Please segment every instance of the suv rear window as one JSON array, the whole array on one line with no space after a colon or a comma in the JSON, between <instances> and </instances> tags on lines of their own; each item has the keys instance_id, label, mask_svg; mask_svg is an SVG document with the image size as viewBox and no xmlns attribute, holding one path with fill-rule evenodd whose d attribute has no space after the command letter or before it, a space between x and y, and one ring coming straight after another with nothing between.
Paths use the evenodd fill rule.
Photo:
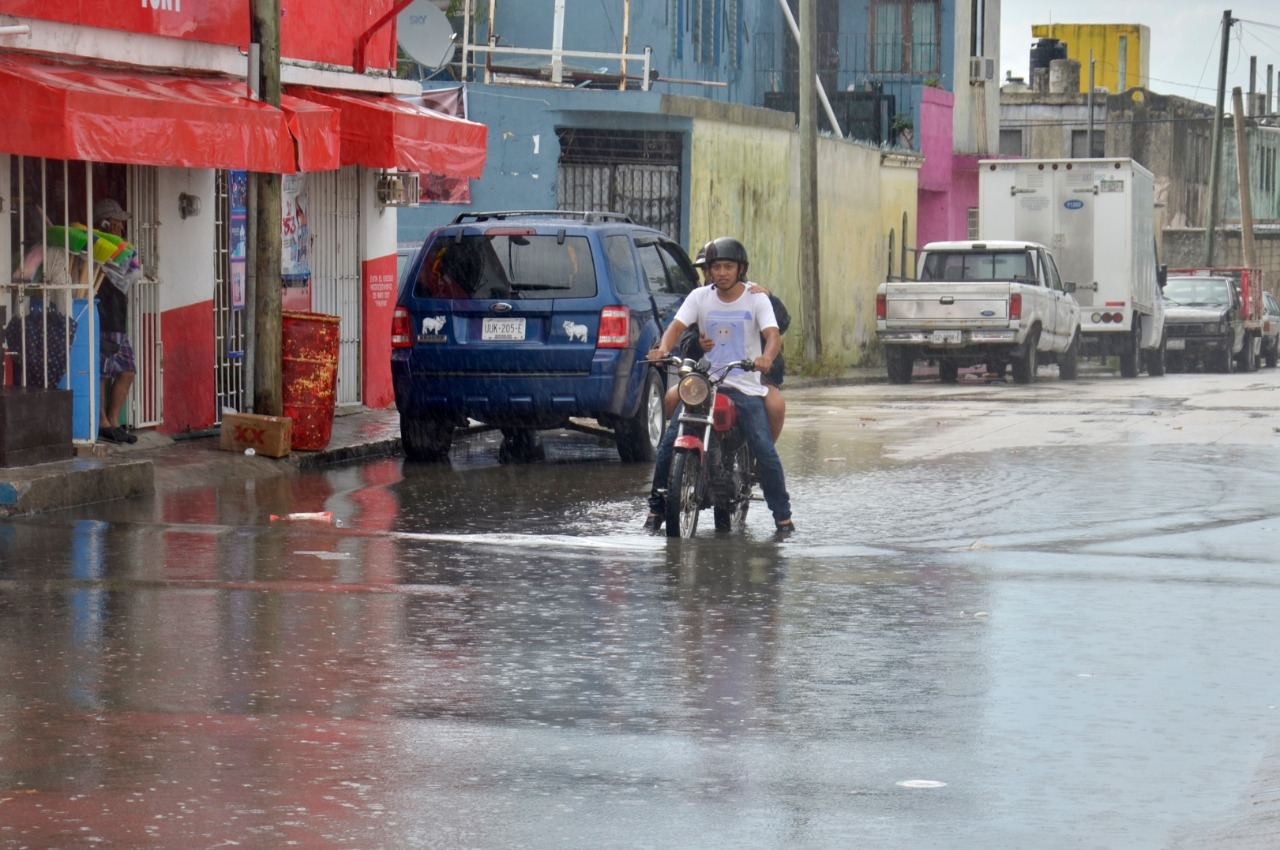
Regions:
<instances>
[{"instance_id":1,"label":"suv rear window","mask_svg":"<svg viewBox=\"0 0 1280 850\"><path fill-rule=\"evenodd\" d=\"M559 298L594 298L597 293L596 273L588 239L582 236L537 235L531 232L505 232L507 233L440 237L433 243L422 263L415 285L414 296L424 298L480 299Z\"/></svg>"}]
</instances>

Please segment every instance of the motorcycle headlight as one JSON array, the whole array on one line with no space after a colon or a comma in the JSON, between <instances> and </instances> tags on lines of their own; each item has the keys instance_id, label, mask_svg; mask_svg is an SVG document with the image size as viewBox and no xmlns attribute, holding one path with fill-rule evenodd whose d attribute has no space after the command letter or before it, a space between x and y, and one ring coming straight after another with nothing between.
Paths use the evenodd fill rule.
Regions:
<instances>
[{"instance_id":1,"label":"motorcycle headlight","mask_svg":"<svg viewBox=\"0 0 1280 850\"><path fill-rule=\"evenodd\" d=\"M705 376L695 373L682 377L678 385L678 394L681 401L688 406L698 406L705 403L710 394L710 386Z\"/></svg>"}]
</instances>

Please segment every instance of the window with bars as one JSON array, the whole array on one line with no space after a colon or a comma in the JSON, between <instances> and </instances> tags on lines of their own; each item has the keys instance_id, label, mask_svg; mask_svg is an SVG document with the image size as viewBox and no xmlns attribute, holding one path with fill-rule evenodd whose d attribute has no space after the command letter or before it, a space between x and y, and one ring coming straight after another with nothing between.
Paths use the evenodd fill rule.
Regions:
<instances>
[{"instance_id":1,"label":"window with bars","mask_svg":"<svg viewBox=\"0 0 1280 850\"><path fill-rule=\"evenodd\" d=\"M713 65L724 64L731 68L740 68L741 0L678 0L680 4L677 13L682 20L680 29L687 31L693 48L693 55L696 61ZM683 51L678 49L677 54L683 56Z\"/></svg>"},{"instance_id":2,"label":"window with bars","mask_svg":"<svg viewBox=\"0 0 1280 850\"><path fill-rule=\"evenodd\" d=\"M873 71L883 73L896 73L937 74L940 69L940 0L872 0L872 47Z\"/></svg>"}]
</instances>

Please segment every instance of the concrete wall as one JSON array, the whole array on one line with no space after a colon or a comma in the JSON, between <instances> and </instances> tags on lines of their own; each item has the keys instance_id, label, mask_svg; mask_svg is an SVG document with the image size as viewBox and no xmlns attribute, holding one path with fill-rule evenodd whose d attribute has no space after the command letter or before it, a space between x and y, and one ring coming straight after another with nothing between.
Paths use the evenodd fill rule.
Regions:
<instances>
[{"instance_id":1,"label":"concrete wall","mask_svg":"<svg viewBox=\"0 0 1280 850\"><path fill-rule=\"evenodd\" d=\"M864 362L875 347L874 299L876 286L884 279L889 260L889 234L894 232L894 245L900 247L905 216L908 244L915 244L918 157L829 138L818 139L819 196L821 233L816 240L819 252L820 302L824 354L851 365ZM751 257L750 277L774 290L789 308L794 320L785 342L793 354L801 350L806 329L801 307L799 270L802 253L815 243L799 234L799 136L792 131L709 119L696 121L692 135L692 165L689 183L691 244L696 245L720 235L733 235L743 240Z\"/></svg>"},{"instance_id":2,"label":"concrete wall","mask_svg":"<svg viewBox=\"0 0 1280 850\"><path fill-rule=\"evenodd\" d=\"M1169 229L1164 232L1164 252L1161 261L1171 267L1199 267L1204 265L1205 234L1203 229ZM1263 271L1265 288L1280 299L1280 228L1254 229L1254 250L1256 267ZM1224 267L1238 267L1243 265L1241 234L1238 227L1233 230L1220 231L1215 239L1215 255L1216 265Z\"/></svg>"},{"instance_id":3,"label":"concrete wall","mask_svg":"<svg viewBox=\"0 0 1280 850\"><path fill-rule=\"evenodd\" d=\"M1156 176L1157 229L1202 227L1205 221L1213 106L1181 97L1160 95L1140 88L1105 98L1108 121L1107 126L1106 151L1109 156L1129 156L1145 165ZM1229 189L1229 195L1234 197L1235 189Z\"/></svg>"}]
</instances>

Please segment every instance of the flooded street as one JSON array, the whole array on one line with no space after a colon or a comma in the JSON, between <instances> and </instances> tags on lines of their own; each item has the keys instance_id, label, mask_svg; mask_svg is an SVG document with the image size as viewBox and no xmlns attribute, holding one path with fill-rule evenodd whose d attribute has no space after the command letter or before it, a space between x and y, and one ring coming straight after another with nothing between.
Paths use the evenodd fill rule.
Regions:
<instances>
[{"instance_id":1,"label":"flooded street","mask_svg":"<svg viewBox=\"0 0 1280 850\"><path fill-rule=\"evenodd\" d=\"M1280 442L1276 369L1249 374L1058 382L1050 372L1035 386L924 383L791 390L782 453L799 532L778 542L763 502L753 503L746 534L716 536L707 516L696 540L672 541L640 532L651 467L619 464L613 447L578 433L547 435L544 463L499 466L491 436L458 442L446 467L381 459L301 477L251 481L0 522L0 848L726 848L1176 848L1276 846L1280 833L1242 844L1260 805L1278 800L1280 749ZM329 511L330 521L287 516Z\"/></svg>"}]
</instances>

